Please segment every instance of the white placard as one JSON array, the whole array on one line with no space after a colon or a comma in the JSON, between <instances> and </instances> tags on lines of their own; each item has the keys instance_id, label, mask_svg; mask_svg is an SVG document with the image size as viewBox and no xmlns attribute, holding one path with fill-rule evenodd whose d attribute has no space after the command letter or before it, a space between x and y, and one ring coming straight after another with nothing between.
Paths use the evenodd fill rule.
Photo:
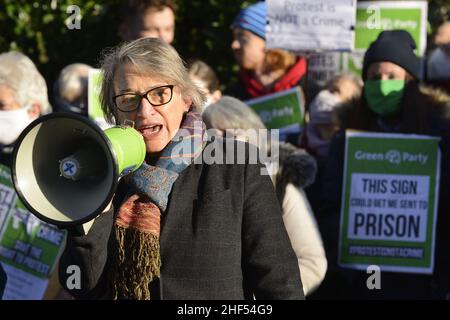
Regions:
<instances>
[{"instance_id":1,"label":"white placard","mask_svg":"<svg viewBox=\"0 0 450 320\"><path fill-rule=\"evenodd\" d=\"M356 18L356 0L267 0L268 10L267 16L268 22L266 37L266 48L281 48L294 51L352 51L354 47L354 30Z\"/></svg>"}]
</instances>

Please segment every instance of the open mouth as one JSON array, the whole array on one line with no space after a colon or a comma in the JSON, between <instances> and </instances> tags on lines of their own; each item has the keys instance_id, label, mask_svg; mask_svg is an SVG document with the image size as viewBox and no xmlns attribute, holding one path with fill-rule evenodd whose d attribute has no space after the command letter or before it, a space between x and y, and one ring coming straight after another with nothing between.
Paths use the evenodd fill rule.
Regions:
<instances>
[{"instance_id":1,"label":"open mouth","mask_svg":"<svg viewBox=\"0 0 450 320\"><path fill-rule=\"evenodd\" d=\"M145 138L149 138L156 135L161 131L163 126L158 124L159 125L153 125L143 126L138 129L138 130Z\"/></svg>"}]
</instances>

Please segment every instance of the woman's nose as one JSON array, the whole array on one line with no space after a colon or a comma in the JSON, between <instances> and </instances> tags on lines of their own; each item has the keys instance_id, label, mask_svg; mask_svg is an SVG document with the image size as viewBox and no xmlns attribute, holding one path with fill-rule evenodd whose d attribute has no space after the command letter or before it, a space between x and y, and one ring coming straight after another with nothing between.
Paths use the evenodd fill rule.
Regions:
<instances>
[{"instance_id":1,"label":"woman's nose","mask_svg":"<svg viewBox=\"0 0 450 320\"><path fill-rule=\"evenodd\" d=\"M144 117L148 115L154 114L156 111L155 109L146 98L142 98L138 109L138 116Z\"/></svg>"},{"instance_id":2,"label":"woman's nose","mask_svg":"<svg viewBox=\"0 0 450 320\"><path fill-rule=\"evenodd\" d=\"M238 41L235 39L234 39L231 44L231 48L235 50L240 49L240 46L239 41Z\"/></svg>"}]
</instances>

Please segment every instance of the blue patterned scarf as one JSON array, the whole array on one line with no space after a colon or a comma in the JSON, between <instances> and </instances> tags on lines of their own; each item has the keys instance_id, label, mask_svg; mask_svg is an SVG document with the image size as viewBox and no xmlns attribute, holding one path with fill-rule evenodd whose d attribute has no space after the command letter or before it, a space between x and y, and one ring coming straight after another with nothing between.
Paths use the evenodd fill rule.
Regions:
<instances>
[{"instance_id":1,"label":"blue patterned scarf","mask_svg":"<svg viewBox=\"0 0 450 320\"><path fill-rule=\"evenodd\" d=\"M132 191L119 209L115 224L116 245L112 248L111 275L113 298L134 299L150 299L149 283L159 277L161 264L159 237L160 233L160 222L161 216L166 211L169 198L173 185L181 172L190 165L197 156L201 154L204 146L203 136L205 131L205 127L198 113L190 111L185 116L180 128L175 136L164 149L154 166L145 163L137 170L129 175L125 179Z\"/></svg>"}]
</instances>

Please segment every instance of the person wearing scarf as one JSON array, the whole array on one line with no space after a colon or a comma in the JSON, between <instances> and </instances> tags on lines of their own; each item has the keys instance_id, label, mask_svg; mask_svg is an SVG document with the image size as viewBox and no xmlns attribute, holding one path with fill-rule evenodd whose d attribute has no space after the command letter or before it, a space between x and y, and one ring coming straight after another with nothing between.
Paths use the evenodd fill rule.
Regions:
<instances>
[{"instance_id":1,"label":"person wearing scarf","mask_svg":"<svg viewBox=\"0 0 450 320\"><path fill-rule=\"evenodd\" d=\"M266 49L267 2L260 1L243 9L237 14L232 23L231 28L233 32L233 39L231 46L235 59L239 65L240 69L239 74L239 83L226 89L225 94L232 96L244 101L255 98L280 92L291 89L297 86L306 87L307 63L306 58L282 49Z\"/></svg>"},{"instance_id":2,"label":"person wearing scarf","mask_svg":"<svg viewBox=\"0 0 450 320\"><path fill-rule=\"evenodd\" d=\"M76 298L89 299L241 299L247 298L268 299L303 299L303 291L295 255L282 221L274 190L269 177L261 175L262 165L206 163L204 157L212 148L223 144L219 139L209 143L205 137L205 127L198 112L205 101L204 94L190 79L182 60L172 47L158 39L144 38L125 44L106 54L102 61L103 79L101 94L102 107L109 122L120 124L130 120L145 139L147 155L144 164L137 170L122 178L110 208L97 217L88 233L84 234L71 230L59 267L61 284ZM81 286L70 286L70 276L66 271L71 264L81 267Z\"/></svg>"}]
</instances>

